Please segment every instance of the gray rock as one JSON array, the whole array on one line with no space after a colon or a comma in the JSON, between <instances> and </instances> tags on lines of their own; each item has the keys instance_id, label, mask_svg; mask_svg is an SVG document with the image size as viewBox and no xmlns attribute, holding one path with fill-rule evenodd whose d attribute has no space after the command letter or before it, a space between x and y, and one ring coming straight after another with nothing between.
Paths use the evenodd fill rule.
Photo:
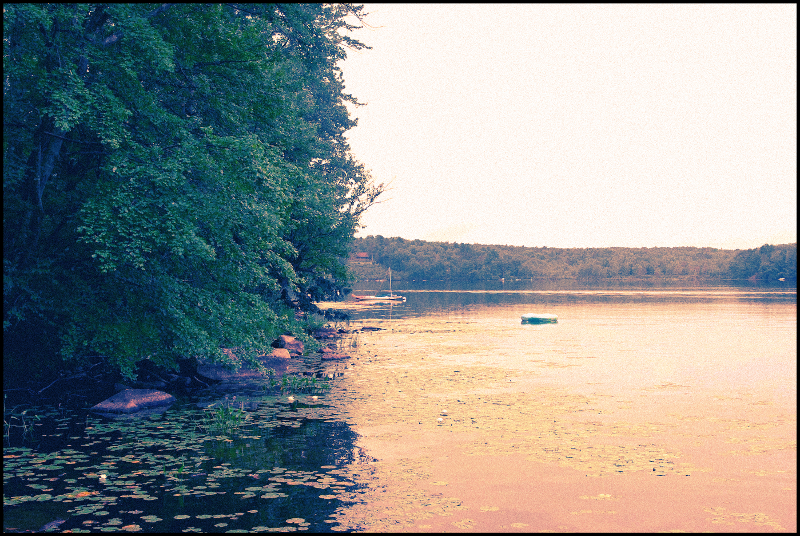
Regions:
<instances>
[{"instance_id":1,"label":"gray rock","mask_svg":"<svg viewBox=\"0 0 800 536\"><path fill-rule=\"evenodd\" d=\"M337 329L329 328L321 328L313 332L312 336L316 339L331 339L339 337L341 335Z\"/></svg>"},{"instance_id":2,"label":"gray rock","mask_svg":"<svg viewBox=\"0 0 800 536\"><path fill-rule=\"evenodd\" d=\"M268 358L287 359L291 359L290 350L286 348L275 348L271 353L266 356ZM302 347L302 343L301 344Z\"/></svg>"},{"instance_id":3,"label":"gray rock","mask_svg":"<svg viewBox=\"0 0 800 536\"><path fill-rule=\"evenodd\" d=\"M170 394L160 391L149 389L127 389L120 392L92 407L90 410L97 413L120 414L129 414L141 411L150 408L168 406L175 402L175 398Z\"/></svg>"},{"instance_id":4,"label":"gray rock","mask_svg":"<svg viewBox=\"0 0 800 536\"><path fill-rule=\"evenodd\" d=\"M291 352L299 354L303 354L304 350L304 346L302 342L298 340L294 337L289 335L282 335L275 341L278 347L278 348L285 349Z\"/></svg>"},{"instance_id":5,"label":"gray rock","mask_svg":"<svg viewBox=\"0 0 800 536\"><path fill-rule=\"evenodd\" d=\"M323 353L322 357L321 355L321 360L327 361L328 360L339 360L348 359L352 356L342 354L332 353Z\"/></svg>"},{"instance_id":6,"label":"gray rock","mask_svg":"<svg viewBox=\"0 0 800 536\"><path fill-rule=\"evenodd\" d=\"M222 365L210 363L202 363L198 365L197 372L202 376L209 379L219 381L230 381L245 380L264 379L267 377L246 364L242 365L238 371L233 371L226 368ZM297 372L300 366L293 361L287 349L276 349L270 354L258 357L258 359L265 368L274 370L276 375L281 375L287 372Z\"/></svg>"},{"instance_id":7,"label":"gray rock","mask_svg":"<svg viewBox=\"0 0 800 536\"><path fill-rule=\"evenodd\" d=\"M261 373L246 366L242 366L238 371L229 370L223 366L218 364L199 364L197 370L198 374L210 380L223 381L235 379L254 378L260 378L264 376Z\"/></svg>"}]
</instances>

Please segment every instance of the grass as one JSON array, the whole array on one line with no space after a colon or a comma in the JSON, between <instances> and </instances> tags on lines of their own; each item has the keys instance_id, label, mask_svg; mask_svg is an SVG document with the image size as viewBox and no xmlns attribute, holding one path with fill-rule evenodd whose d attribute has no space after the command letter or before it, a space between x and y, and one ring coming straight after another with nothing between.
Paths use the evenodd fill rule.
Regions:
<instances>
[{"instance_id":1,"label":"grass","mask_svg":"<svg viewBox=\"0 0 800 536\"><path fill-rule=\"evenodd\" d=\"M251 416L249 412L244 409L244 403L240 401L237 405L235 396L230 399L226 398L207 407L204 411L203 420L197 425L208 432L228 436L232 436L241 428L249 423ZM324 391L331 388L328 381L312 377L286 374L278 380L270 373L268 383L263 385L264 392L278 392L282 394L301 393L315 393Z\"/></svg>"},{"instance_id":2,"label":"grass","mask_svg":"<svg viewBox=\"0 0 800 536\"><path fill-rule=\"evenodd\" d=\"M350 337L349 346L351 348L357 348L360 346L360 342L359 333L357 332L352 336Z\"/></svg>"},{"instance_id":3,"label":"grass","mask_svg":"<svg viewBox=\"0 0 800 536\"><path fill-rule=\"evenodd\" d=\"M41 419L39 415L31 413L33 410L29 408L22 411L17 411L21 406L16 406L7 411L5 404L5 394L4 396L4 404L3 433L6 446L11 446L11 437L12 429L17 429L21 430L21 436L23 443L27 440L33 440L33 425Z\"/></svg>"},{"instance_id":4,"label":"grass","mask_svg":"<svg viewBox=\"0 0 800 536\"><path fill-rule=\"evenodd\" d=\"M330 384L325 380L314 377L285 374L280 380L275 379L271 374L268 381L264 386L264 391L278 391L283 394L298 393L311 393L320 392L331 388Z\"/></svg>"},{"instance_id":5,"label":"grass","mask_svg":"<svg viewBox=\"0 0 800 536\"><path fill-rule=\"evenodd\" d=\"M232 400L225 399L218 404L216 403L206 408L202 426L210 432L222 435L231 435L246 423L250 418L249 413L243 409L244 405L240 402L239 407L235 407L235 395Z\"/></svg>"}]
</instances>

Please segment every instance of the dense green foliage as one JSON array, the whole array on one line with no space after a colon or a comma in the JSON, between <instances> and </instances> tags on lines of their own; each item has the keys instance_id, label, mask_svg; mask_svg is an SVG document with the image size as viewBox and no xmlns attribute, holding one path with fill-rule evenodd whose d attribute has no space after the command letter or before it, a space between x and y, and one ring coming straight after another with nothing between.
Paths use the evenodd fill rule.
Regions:
<instances>
[{"instance_id":1,"label":"dense green foliage","mask_svg":"<svg viewBox=\"0 0 800 536\"><path fill-rule=\"evenodd\" d=\"M374 263L391 268L396 279L481 281L494 279L571 278L593 280L640 277L683 278L749 279L773 282L781 278L797 281L797 245L765 245L758 249L740 251L690 247L660 248L542 248L434 242L377 236L369 236L354 240L352 253L367 252ZM385 278L385 268L366 265L356 268L363 278Z\"/></svg>"},{"instance_id":2,"label":"dense green foliage","mask_svg":"<svg viewBox=\"0 0 800 536\"><path fill-rule=\"evenodd\" d=\"M764 245L759 248L741 251L733 258L727 274L734 279L747 279L772 282L782 279L797 282L797 243L784 245Z\"/></svg>"},{"instance_id":3,"label":"dense green foliage","mask_svg":"<svg viewBox=\"0 0 800 536\"><path fill-rule=\"evenodd\" d=\"M54 354L67 359L103 359L129 375L136 361L146 358L171 367L180 357L199 356L225 360L221 347L240 347L246 358L266 349L277 334L298 330L292 306L332 292L347 279L344 260L361 214L383 190L352 156L343 133L354 125L344 103L356 100L345 92L337 61L364 45L345 36L362 17L361 8L343 5L193 4L4 4L4 182L3 186L4 264L4 376L50 367Z\"/></svg>"}]
</instances>

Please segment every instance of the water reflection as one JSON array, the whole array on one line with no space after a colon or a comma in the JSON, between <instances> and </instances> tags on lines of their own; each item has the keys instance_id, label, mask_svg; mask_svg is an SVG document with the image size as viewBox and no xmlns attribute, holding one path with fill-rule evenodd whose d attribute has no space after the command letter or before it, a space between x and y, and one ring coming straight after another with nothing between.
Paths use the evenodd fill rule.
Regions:
<instances>
[{"instance_id":1,"label":"water reflection","mask_svg":"<svg viewBox=\"0 0 800 536\"><path fill-rule=\"evenodd\" d=\"M560 291L583 290L647 290L658 289L689 290L712 289L750 290L778 290L796 292L796 282L786 282L764 283L744 281L726 281L647 279L635 280L627 279L594 281L571 279L498 280L500 279L470 283L461 281L427 280L396 281L394 291L398 293L412 291L436 290L441 291ZM371 281L360 281L353 286L357 291L378 290L379 283Z\"/></svg>"},{"instance_id":2,"label":"water reflection","mask_svg":"<svg viewBox=\"0 0 800 536\"><path fill-rule=\"evenodd\" d=\"M297 402L287 406L274 397L266 397L248 413L248 425L229 437L210 434L202 427L203 412L185 400L163 414L138 420L109 420L85 413L55 415L44 407L36 411L46 417L36 431L40 440L56 450L15 447L4 448L4 531L36 530L57 519L59 532L86 529L155 532L200 532L280 530L330 531L336 524L329 518L341 505L342 496L362 487L344 470L356 460L355 434L320 397L313 403ZM51 432L64 441L49 441Z\"/></svg>"},{"instance_id":3,"label":"water reflection","mask_svg":"<svg viewBox=\"0 0 800 536\"><path fill-rule=\"evenodd\" d=\"M359 309L365 323L387 328L365 337L361 365L342 381L359 401L350 406L361 446L382 460L376 467L377 484L362 505L348 507L345 515L375 531L556 531L560 532L627 531L716 531L722 523L747 531L774 530L793 532L796 524L796 292L718 287L710 289L588 289L524 291L485 291L403 290L409 301L401 306ZM558 324L521 326L519 313L544 310L559 314Z\"/></svg>"},{"instance_id":4,"label":"water reflection","mask_svg":"<svg viewBox=\"0 0 800 536\"><path fill-rule=\"evenodd\" d=\"M487 306L523 305L532 310L555 305L586 304L653 303L703 303L733 301L774 303L797 303L796 288L740 286L721 285L717 286L657 285L626 284L610 285L585 285L573 281L562 285L540 283L516 282L522 288L505 290L472 288L449 289L435 288L406 288L397 291L408 297L404 304L377 304L349 308L351 304L343 303L337 306L347 309L352 319L360 320L369 318L394 319L420 317L430 314L459 312ZM412 286L419 287L440 287L445 285L429 283Z\"/></svg>"},{"instance_id":5,"label":"water reflection","mask_svg":"<svg viewBox=\"0 0 800 536\"><path fill-rule=\"evenodd\" d=\"M626 288L446 289L405 289L405 304L376 304L351 311L354 317L392 328L362 334L357 365L339 377L332 391L316 400L302 395L289 405L284 397L248 395L248 424L234 437L217 436L202 427L204 413L190 400L182 400L163 414L138 421L109 421L79 412L36 411L50 424L37 430L42 447L4 449L4 529L33 530L60 519L58 530L170 532L379 530L422 529L439 520L434 529L507 530L522 526L548 531L567 525L579 532L611 525L572 525L583 500L610 496L607 489L583 490L588 478L618 473L693 479L691 504L698 506L703 523L663 525L688 530L714 530L702 508L716 508L731 497L762 497L747 490L754 471L796 479L796 467L778 457L796 448L796 290L725 287ZM480 485L522 481L507 504L490 496L461 500L475 489L474 478L458 489L456 469L513 454L570 470L553 473L571 489L569 509L554 503L552 521L509 504L542 505L553 498L536 496L529 482L541 480L540 466L526 468L526 479L511 479L523 470L517 465ZM781 515L774 507L784 484L759 487L773 494L741 511ZM522 326L519 313L545 310L559 313L558 325ZM653 509L632 493L619 518L641 519L634 513ZM621 530L651 530L663 527L631 522L612 527ZM686 506L672 498L664 500L666 516ZM727 482L722 486L700 480L707 469ZM691 454L696 437L703 438L701 454ZM744 454L763 465L743 466ZM451 455L445 471L435 460ZM493 518L513 511L517 519ZM408 457L390 455L408 447ZM734 447L737 463L729 463Z\"/></svg>"}]
</instances>

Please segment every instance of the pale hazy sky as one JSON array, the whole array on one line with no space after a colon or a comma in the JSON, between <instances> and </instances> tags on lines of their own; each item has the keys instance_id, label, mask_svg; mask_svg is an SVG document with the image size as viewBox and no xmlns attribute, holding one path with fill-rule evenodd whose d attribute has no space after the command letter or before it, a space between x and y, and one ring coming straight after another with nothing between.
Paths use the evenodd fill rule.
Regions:
<instances>
[{"instance_id":1,"label":"pale hazy sky","mask_svg":"<svg viewBox=\"0 0 800 536\"><path fill-rule=\"evenodd\" d=\"M372 173L377 182L391 182L391 189L364 215L358 236L377 235L439 241L557 247L608 247L705 246L733 249L797 241L797 62L796 5L658 5L540 5L366 4L368 27L353 34L373 49L350 52L342 66L347 90L367 105L353 110L359 125L347 134L354 154Z\"/></svg>"}]
</instances>

